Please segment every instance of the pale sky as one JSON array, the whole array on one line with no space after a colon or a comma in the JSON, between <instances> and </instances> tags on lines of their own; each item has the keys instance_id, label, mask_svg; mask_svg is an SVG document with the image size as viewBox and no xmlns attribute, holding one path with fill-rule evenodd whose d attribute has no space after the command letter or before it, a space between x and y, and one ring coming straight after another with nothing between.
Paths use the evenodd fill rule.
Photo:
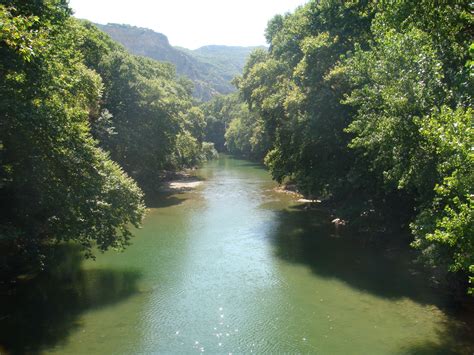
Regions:
<instances>
[{"instance_id":1,"label":"pale sky","mask_svg":"<svg viewBox=\"0 0 474 355\"><path fill-rule=\"evenodd\" d=\"M274 15L293 11L300 5L308 2L308 0L70 0L70 6L78 18L85 19L101 24L112 23L130 24L135 26L149 28L166 35L173 46L179 46L192 49L205 45L213 44L247 46L265 45L264 31L267 23Z\"/></svg>"}]
</instances>

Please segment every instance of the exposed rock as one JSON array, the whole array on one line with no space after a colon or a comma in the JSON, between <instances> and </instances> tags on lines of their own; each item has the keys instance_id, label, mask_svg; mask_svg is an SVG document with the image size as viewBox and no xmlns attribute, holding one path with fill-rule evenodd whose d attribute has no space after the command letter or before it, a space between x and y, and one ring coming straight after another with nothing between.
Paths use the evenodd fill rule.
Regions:
<instances>
[{"instance_id":1,"label":"exposed rock","mask_svg":"<svg viewBox=\"0 0 474 355\"><path fill-rule=\"evenodd\" d=\"M184 181L180 180L182 181L176 181L170 182L167 184L169 189L177 190L181 190L183 189L188 190L186 189L191 189L195 188L199 186L204 182L202 181L197 181L199 180L193 181Z\"/></svg>"},{"instance_id":2,"label":"exposed rock","mask_svg":"<svg viewBox=\"0 0 474 355\"><path fill-rule=\"evenodd\" d=\"M344 220L339 218L336 218L331 221L331 223L332 223L337 227L341 226L345 226L348 222Z\"/></svg>"},{"instance_id":3,"label":"exposed rock","mask_svg":"<svg viewBox=\"0 0 474 355\"><path fill-rule=\"evenodd\" d=\"M297 200L297 202L304 203L321 203L321 200L315 199L314 200L310 199L301 198Z\"/></svg>"}]
</instances>

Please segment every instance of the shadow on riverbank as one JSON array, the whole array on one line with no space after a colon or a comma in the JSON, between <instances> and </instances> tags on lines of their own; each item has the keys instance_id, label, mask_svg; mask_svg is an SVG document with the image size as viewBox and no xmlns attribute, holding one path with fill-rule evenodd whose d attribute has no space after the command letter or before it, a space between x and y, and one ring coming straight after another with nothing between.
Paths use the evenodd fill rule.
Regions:
<instances>
[{"instance_id":1,"label":"shadow on riverbank","mask_svg":"<svg viewBox=\"0 0 474 355\"><path fill-rule=\"evenodd\" d=\"M447 294L432 288L429 278L422 268L414 263L415 252L399 242L401 236L382 233L366 239L343 230L338 230L330 223L330 219L326 212L315 210L304 210L300 205L294 208L278 212L278 225L271 237L276 249L277 256L288 262L305 265L319 277L337 279L356 289L385 299L396 300L407 298L426 306L434 305L442 310L448 317L439 334L440 343L424 343L408 349L401 349L401 353L418 354L438 354L465 353L473 350L474 342L470 340L473 331L472 302L462 303L456 302Z\"/></svg>"},{"instance_id":2,"label":"shadow on riverbank","mask_svg":"<svg viewBox=\"0 0 474 355\"><path fill-rule=\"evenodd\" d=\"M80 326L78 320L81 314L92 309L105 307L120 302L138 292L137 283L141 276L138 272L127 270L122 271L102 269L81 270L81 255L77 250L61 247L56 253L52 268L44 272L32 280L21 282L11 286L0 289L0 350L13 354L37 354L66 340L70 333Z\"/></svg>"}]
</instances>

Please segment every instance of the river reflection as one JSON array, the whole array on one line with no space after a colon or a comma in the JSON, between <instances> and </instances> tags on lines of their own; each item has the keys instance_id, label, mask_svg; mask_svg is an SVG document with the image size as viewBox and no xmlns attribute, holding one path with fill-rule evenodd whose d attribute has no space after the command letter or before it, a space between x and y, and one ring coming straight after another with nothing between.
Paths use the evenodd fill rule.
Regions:
<instances>
[{"instance_id":1,"label":"river reflection","mask_svg":"<svg viewBox=\"0 0 474 355\"><path fill-rule=\"evenodd\" d=\"M64 342L68 336L81 328L78 319L81 313L113 305L126 299L137 292L136 283L140 276L138 271L126 271L106 269L81 269L81 256L75 248L69 247L57 247L49 270L32 281L19 284L15 287L4 290L0 296L0 343L5 349L14 354L29 353L38 353L45 349Z\"/></svg>"},{"instance_id":2,"label":"river reflection","mask_svg":"<svg viewBox=\"0 0 474 355\"><path fill-rule=\"evenodd\" d=\"M380 235L379 238L393 239L392 246L388 240L378 245L368 243L360 236L337 232L329 222L328 216L322 211L307 211L301 205L288 208L278 213L279 225L271 240L276 245L276 255L287 262L306 267L319 279L344 285L333 289L314 291L325 305L323 313L338 314L340 328L361 327L360 332L350 331L362 338L367 337L366 332L372 327L371 333L379 333L379 340L385 339L387 332L404 332L398 327L407 327L406 341L401 341L398 351L403 353L430 354L469 353L472 349L472 326L467 325L470 319L460 320L466 310L460 304L454 304L448 295L440 295L432 286L419 266L414 264L415 253L400 247L395 235ZM425 338L413 336L409 331L418 332L420 327L432 327L433 336ZM343 287L350 287L354 293L351 300L343 300L349 295L343 291ZM369 320L373 318L373 325L367 326ZM394 312L397 318L391 319Z\"/></svg>"}]
</instances>

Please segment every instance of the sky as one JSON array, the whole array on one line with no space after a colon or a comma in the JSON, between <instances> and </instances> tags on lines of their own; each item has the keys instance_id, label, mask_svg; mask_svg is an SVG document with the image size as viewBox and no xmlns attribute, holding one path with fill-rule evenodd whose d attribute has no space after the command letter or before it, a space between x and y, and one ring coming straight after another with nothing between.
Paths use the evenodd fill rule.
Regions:
<instances>
[{"instance_id":1,"label":"sky","mask_svg":"<svg viewBox=\"0 0 474 355\"><path fill-rule=\"evenodd\" d=\"M179 46L191 49L195 49L204 45L216 44L221 45L249 46L266 45L264 33L268 21L275 15L293 11L299 6L309 1L307 0L69 0L70 6L73 10L76 17L102 24L113 23L128 24L148 28L166 35L173 46Z\"/></svg>"}]
</instances>

